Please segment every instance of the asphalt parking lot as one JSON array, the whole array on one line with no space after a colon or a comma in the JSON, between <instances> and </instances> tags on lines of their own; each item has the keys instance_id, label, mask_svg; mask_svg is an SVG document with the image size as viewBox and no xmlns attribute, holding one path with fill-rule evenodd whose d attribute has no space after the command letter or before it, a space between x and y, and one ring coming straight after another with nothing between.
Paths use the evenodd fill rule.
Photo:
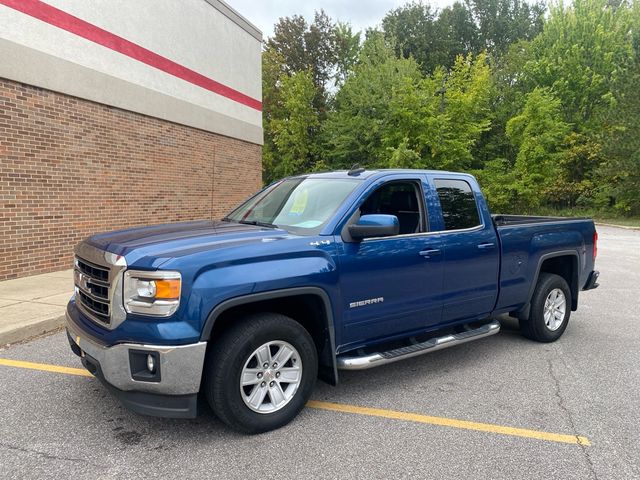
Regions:
<instances>
[{"instance_id":1,"label":"asphalt parking lot","mask_svg":"<svg viewBox=\"0 0 640 480\"><path fill-rule=\"evenodd\" d=\"M0 350L0 477L5 478L297 478L581 478L640 478L640 232L600 226L598 268L601 272L600 289L584 293L563 337L554 344L537 344L521 338L513 321L504 321L500 335L364 372L342 372L340 385L332 388L319 381L312 399L316 401L286 428L258 436L245 436L229 431L207 410L196 420L170 420L145 417L128 412L95 379L79 374L80 362L70 351L63 332ZM46 364L73 368L65 371L47 371ZM22 361L44 364L31 369Z\"/></svg>"}]
</instances>

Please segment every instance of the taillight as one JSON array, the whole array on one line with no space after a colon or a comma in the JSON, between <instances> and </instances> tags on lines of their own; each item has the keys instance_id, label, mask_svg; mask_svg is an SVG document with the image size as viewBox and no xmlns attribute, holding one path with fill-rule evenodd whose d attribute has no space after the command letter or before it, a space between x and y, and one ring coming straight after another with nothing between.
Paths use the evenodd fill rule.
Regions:
<instances>
[{"instance_id":1,"label":"taillight","mask_svg":"<svg viewBox=\"0 0 640 480\"><path fill-rule=\"evenodd\" d=\"M593 243L593 258L595 262L595 260L597 256L597 249L598 235L597 231L594 232Z\"/></svg>"}]
</instances>

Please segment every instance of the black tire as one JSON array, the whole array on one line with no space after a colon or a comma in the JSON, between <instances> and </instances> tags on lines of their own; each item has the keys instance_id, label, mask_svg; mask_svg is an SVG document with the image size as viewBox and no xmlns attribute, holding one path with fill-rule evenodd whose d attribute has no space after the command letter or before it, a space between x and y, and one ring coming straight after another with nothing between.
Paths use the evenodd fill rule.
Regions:
<instances>
[{"instance_id":1,"label":"black tire","mask_svg":"<svg viewBox=\"0 0 640 480\"><path fill-rule=\"evenodd\" d=\"M303 409L311 394L317 377L318 364L316 347L308 331L297 322L283 315L272 313L262 313L248 316L238 320L238 324L229 328L211 346L205 366L204 391L209 404L219 419L232 428L240 432L252 434L273 430L288 424ZM242 398L240 387L240 378L245 364L258 348L272 341L285 341L296 349L302 364L302 375L297 389L289 401L279 410L269 413L259 413L251 409Z\"/></svg>"},{"instance_id":2,"label":"black tire","mask_svg":"<svg viewBox=\"0 0 640 480\"><path fill-rule=\"evenodd\" d=\"M558 275L544 272L539 274L538 281L531 302L530 314L528 319L520 319L520 329L522 334L529 339L546 343L555 341L562 336L567 327L570 317L572 300L570 288L564 278ZM550 329L545 321L544 315L545 307L545 303L549 294L555 289L560 289L565 297L566 304L565 313L560 326L555 330Z\"/></svg>"}]
</instances>

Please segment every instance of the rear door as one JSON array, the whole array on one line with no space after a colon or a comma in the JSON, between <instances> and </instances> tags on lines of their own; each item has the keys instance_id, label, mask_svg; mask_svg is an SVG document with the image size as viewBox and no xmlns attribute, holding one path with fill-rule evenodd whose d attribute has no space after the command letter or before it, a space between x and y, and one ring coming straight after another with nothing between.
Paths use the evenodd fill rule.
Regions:
<instances>
[{"instance_id":1,"label":"rear door","mask_svg":"<svg viewBox=\"0 0 640 480\"><path fill-rule=\"evenodd\" d=\"M444 273L442 323L465 319L484 319L493 310L498 292L499 252L497 235L476 182L470 177L442 177L434 176L432 180L442 212L440 228L444 253Z\"/></svg>"}]
</instances>

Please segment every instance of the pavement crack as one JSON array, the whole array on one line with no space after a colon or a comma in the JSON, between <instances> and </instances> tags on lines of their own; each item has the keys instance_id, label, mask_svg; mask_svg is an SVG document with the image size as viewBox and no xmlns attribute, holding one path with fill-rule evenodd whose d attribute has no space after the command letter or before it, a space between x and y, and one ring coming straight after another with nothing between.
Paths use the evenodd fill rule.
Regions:
<instances>
[{"instance_id":1,"label":"pavement crack","mask_svg":"<svg viewBox=\"0 0 640 480\"><path fill-rule=\"evenodd\" d=\"M28 448L11 445L1 442L0 443L0 447L29 454L33 454L43 458L60 461L79 462L89 465L104 469L109 467L104 465L98 464L82 458L60 456L51 454L37 450Z\"/></svg>"},{"instance_id":2,"label":"pavement crack","mask_svg":"<svg viewBox=\"0 0 640 480\"><path fill-rule=\"evenodd\" d=\"M567 406L563 397L561 388L560 381L553 369L553 363L552 359L547 359L549 375L553 379L555 387L555 395L557 399L557 403L559 407L565 415L570 425L571 430L575 436L577 443L581 450L586 461L587 466L593 479L600 480L595 470L595 466L587 450L587 446L583 444L577 432L577 430L573 416L570 410Z\"/></svg>"}]
</instances>

